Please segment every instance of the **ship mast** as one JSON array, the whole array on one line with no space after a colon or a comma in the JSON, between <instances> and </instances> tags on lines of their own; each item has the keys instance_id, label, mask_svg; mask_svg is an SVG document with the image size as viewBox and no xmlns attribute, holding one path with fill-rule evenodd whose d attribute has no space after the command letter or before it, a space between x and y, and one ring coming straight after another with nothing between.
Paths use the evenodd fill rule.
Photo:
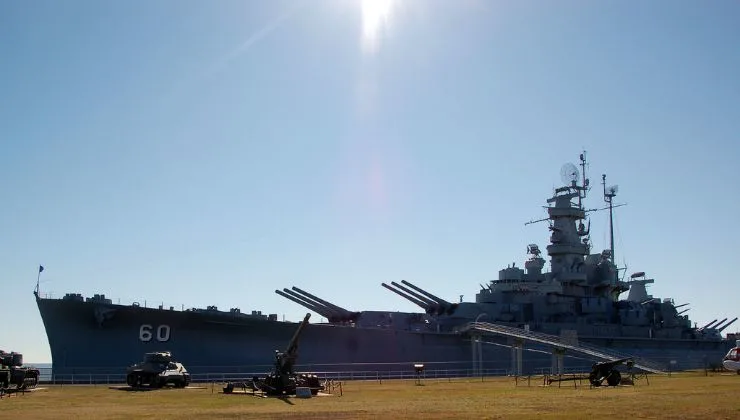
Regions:
<instances>
[{"instance_id":1,"label":"ship mast","mask_svg":"<svg viewBox=\"0 0 740 420\"><path fill-rule=\"evenodd\" d=\"M589 188L589 180L586 175L586 151L584 150L579 157L581 162L580 162L582 178L582 184L581 191L579 191L579 208L583 208L582 203L582 199L584 199Z\"/></svg>"},{"instance_id":2,"label":"ship mast","mask_svg":"<svg viewBox=\"0 0 740 420\"><path fill-rule=\"evenodd\" d=\"M606 174L602 174L602 180L604 199L607 204L608 202L609 214L610 240L610 259L612 263L616 268L615 255L614 242L613 219L613 199L616 195L618 188L616 185L611 186L607 188L606 183ZM616 277L618 280L618 270L616 270Z\"/></svg>"}]
</instances>

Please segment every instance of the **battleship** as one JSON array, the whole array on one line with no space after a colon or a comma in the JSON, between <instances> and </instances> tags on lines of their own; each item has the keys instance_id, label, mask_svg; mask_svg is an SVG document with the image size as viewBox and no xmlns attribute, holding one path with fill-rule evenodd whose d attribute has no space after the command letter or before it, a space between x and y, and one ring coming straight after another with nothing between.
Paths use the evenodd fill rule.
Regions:
<instances>
[{"instance_id":1,"label":"battleship","mask_svg":"<svg viewBox=\"0 0 740 420\"><path fill-rule=\"evenodd\" d=\"M565 164L561 171L562 184L547 201L547 217L537 221L547 226L551 234L546 249L550 267L544 272L546 261L538 244L527 245L528 258L522 268L513 264L498 272L498 278L481 285L474 302L449 302L408 281L381 283L383 287L420 307L419 312L351 311L294 286L274 292L328 320L307 325L302 335L299 367L315 372L400 371L422 362L426 368L462 372L478 369L523 373L551 367L552 349L529 344L515 367L511 359L517 341L511 337L465 327L483 320L491 325L567 338L571 341L607 348L629 356L649 359L675 370L706 367L708 362L722 359L735 341L721 333L738 319L714 321L702 326L693 325L682 305L649 295L646 286L655 281L639 271L629 276L615 264L613 230L609 249L592 254L589 217L607 209L611 228L617 188L606 185L606 176L602 175L603 197L608 206L600 209L586 209L585 200L592 187L586 175L587 163L583 152L579 165ZM120 373L141 354L156 351L172 351L194 375L218 372L262 372L272 364L273 352L289 340L299 325L259 311L243 312L236 307L224 312L215 307L183 309L115 304L102 293L85 298L80 293L69 293L59 299L42 296L37 289L33 293L44 324L52 356L52 376L62 379L66 375L108 375ZM592 362L575 356L564 363L571 366L590 366Z\"/></svg>"}]
</instances>

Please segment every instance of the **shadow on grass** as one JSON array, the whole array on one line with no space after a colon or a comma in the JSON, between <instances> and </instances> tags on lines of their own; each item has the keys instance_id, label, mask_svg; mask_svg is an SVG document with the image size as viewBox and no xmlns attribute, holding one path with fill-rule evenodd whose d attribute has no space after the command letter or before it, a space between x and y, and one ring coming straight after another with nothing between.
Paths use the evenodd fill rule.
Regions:
<instances>
[{"instance_id":1,"label":"shadow on grass","mask_svg":"<svg viewBox=\"0 0 740 420\"><path fill-rule=\"evenodd\" d=\"M109 389L121 391L132 392L146 392L158 390L162 389L160 388L136 387L124 386L109 386Z\"/></svg>"},{"instance_id":2,"label":"shadow on grass","mask_svg":"<svg viewBox=\"0 0 740 420\"><path fill-rule=\"evenodd\" d=\"M289 405L296 405L290 400L297 397L291 395L277 396L270 396L264 393L251 391L250 389L245 391L234 391L229 393L225 393L221 392L221 394L226 395L235 395L248 396L256 398L265 399L275 399L280 400Z\"/></svg>"}]
</instances>

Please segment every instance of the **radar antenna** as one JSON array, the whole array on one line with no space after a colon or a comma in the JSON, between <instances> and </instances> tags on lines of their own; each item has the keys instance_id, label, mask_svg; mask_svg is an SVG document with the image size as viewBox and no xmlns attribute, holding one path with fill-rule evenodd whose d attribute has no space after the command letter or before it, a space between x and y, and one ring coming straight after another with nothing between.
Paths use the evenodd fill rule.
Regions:
<instances>
[{"instance_id":1,"label":"radar antenna","mask_svg":"<svg viewBox=\"0 0 740 420\"><path fill-rule=\"evenodd\" d=\"M571 186L575 187L580 179L580 174L577 167L572 163L565 163L561 168L561 179L563 183L567 186Z\"/></svg>"}]
</instances>

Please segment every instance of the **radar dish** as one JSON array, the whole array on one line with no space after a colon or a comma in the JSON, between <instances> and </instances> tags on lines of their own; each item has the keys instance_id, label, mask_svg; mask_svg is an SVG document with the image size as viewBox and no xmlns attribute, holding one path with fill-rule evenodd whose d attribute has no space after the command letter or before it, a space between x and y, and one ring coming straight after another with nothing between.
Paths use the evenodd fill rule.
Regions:
<instances>
[{"instance_id":1,"label":"radar dish","mask_svg":"<svg viewBox=\"0 0 740 420\"><path fill-rule=\"evenodd\" d=\"M577 167L572 163L567 163L562 166L560 174L561 174L561 179L564 184L569 185L576 183L577 184L580 178L580 174Z\"/></svg>"},{"instance_id":2,"label":"radar dish","mask_svg":"<svg viewBox=\"0 0 740 420\"><path fill-rule=\"evenodd\" d=\"M613 185L609 187L608 187L606 191L606 195L609 197L615 197L618 191L618 185Z\"/></svg>"}]
</instances>

